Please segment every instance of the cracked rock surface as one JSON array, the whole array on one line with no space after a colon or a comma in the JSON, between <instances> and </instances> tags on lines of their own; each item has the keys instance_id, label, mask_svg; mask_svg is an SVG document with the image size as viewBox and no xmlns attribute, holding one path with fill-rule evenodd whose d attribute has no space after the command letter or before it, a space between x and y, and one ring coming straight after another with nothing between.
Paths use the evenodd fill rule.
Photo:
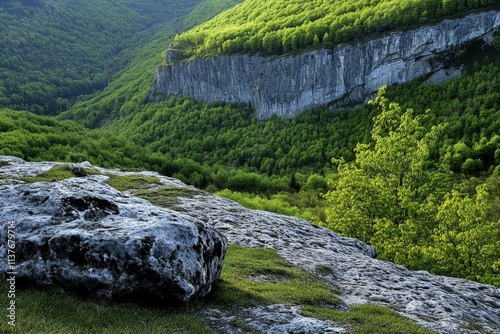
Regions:
<instances>
[{"instance_id":1,"label":"cracked rock surface","mask_svg":"<svg viewBox=\"0 0 500 334\"><path fill-rule=\"evenodd\" d=\"M249 247L267 247L275 249L279 256L291 263L310 272L318 274L321 280L340 291L339 297L349 305L372 303L391 307L401 314L439 333L479 333L463 328L470 322L476 322L484 326L484 333L500 333L500 288L462 279L433 275L423 271L412 271L393 263L376 259L376 253L373 248L355 239L342 237L327 229L313 225L301 219L262 211L245 209L238 203L209 194L202 194L179 199L177 204L185 213L197 217L221 231L230 242Z\"/></svg>"},{"instance_id":2,"label":"cracked rock surface","mask_svg":"<svg viewBox=\"0 0 500 334\"><path fill-rule=\"evenodd\" d=\"M261 306L255 307L241 308L237 311L244 320L246 325L259 332L270 334L282 334L291 333L314 334L320 333L329 334L336 334L347 333L347 330L337 325L331 321L325 321L303 316L299 312L299 308L295 306L291 307L283 305L271 305L267 306ZM246 333L241 328L234 325L235 317L227 312L216 310L209 310L204 312L204 316L212 327L217 329L223 333L230 333L235 334Z\"/></svg>"},{"instance_id":3,"label":"cracked rock surface","mask_svg":"<svg viewBox=\"0 0 500 334\"><path fill-rule=\"evenodd\" d=\"M208 293L211 284L219 275L226 241L248 247L265 247L275 249L281 258L305 270L315 274L324 282L339 291L339 297L348 305L370 303L386 306L438 333L500 333L500 288L467 280L434 275L424 271L412 271L390 262L377 260L375 249L355 239L342 237L331 231L298 218L244 208L236 202L198 191L176 197L175 211L156 207L130 193L119 192L105 184L107 176L98 175L67 179L62 181L28 184L12 178L49 170L56 163L26 163L18 158L0 157L11 165L0 167L0 175L7 178L0 181L0 216L4 225L11 220L16 220L20 249L25 256L17 269L21 274L45 284L75 282L84 288L97 283L104 298L115 293L129 293L134 290L165 291L166 285L157 285L159 281L176 282L175 297L181 299ZM300 315L300 306L271 305L255 307L240 308L239 312L251 330L235 326L235 316L226 310L206 310L204 316L213 327L224 333L246 333L252 331L266 333L342 333L346 331L334 323L306 317ZM161 176L151 171L139 174L157 177L165 187L187 186L177 180ZM129 175L131 173L97 168L103 174ZM168 278L166 272L175 267L184 273ZM149 283L137 283L137 277L153 277ZM466 328L470 322L482 326L482 331ZM0 238L5 241L5 229L1 229ZM0 248L0 256L5 256L5 248ZM1 263L0 270L5 273L5 264ZM178 249L180 249L172 259L172 251ZM91 164L79 164L87 168Z\"/></svg>"},{"instance_id":4,"label":"cracked rock surface","mask_svg":"<svg viewBox=\"0 0 500 334\"><path fill-rule=\"evenodd\" d=\"M108 177L100 174L66 179L61 181L26 183L18 181L0 180L0 218L3 227L13 221L16 244L16 277L18 281L44 286L56 285L102 301L137 299L146 300L175 300L186 301L194 297L203 296L210 292L212 283L219 278L227 245L227 239L215 229L192 217L170 210L153 206L149 202L120 192L106 184ZM14 177L33 176L52 167L54 163L26 163L22 160L0 157L10 165L0 168L0 175ZM7 259L7 228L1 228L0 233L0 257ZM11 271L4 260L0 265L0 273Z\"/></svg>"}]
</instances>

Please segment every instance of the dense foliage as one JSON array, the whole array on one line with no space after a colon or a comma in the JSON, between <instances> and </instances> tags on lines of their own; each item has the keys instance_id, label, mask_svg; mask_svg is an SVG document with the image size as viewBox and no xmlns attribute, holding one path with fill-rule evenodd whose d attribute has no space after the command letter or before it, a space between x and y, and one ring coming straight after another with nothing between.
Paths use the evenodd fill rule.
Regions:
<instances>
[{"instance_id":1,"label":"dense foliage","mask_svg":"<svg viewBox=\"0 0 500 334\"><path fill-rule=\"evenodd\" d=\"M230 8L243 1L244 0L205 0L195 7L186 17L183 21L185 29L189 29L203 22L207 21L225 10Z\"/></svg>"},{"instance_id":2,"label":"dense foliage","mask_svg":"<svg viewBox=\"0 0 500 334\"><path fill-rule=\"evenodd\" d=\"M65 110L79 97L103 89L113 77L129 63L136 53L166 21L173 21L186 15L200 0L177 1L167 0L157 0L142 2L131 0L115 1L105 0L58 1L54 0L38 1L9 0L0 2L0 106L23 110L28 110L41 114L54 114Z\"/></svg>"},{"instance_id":3,"label":"dense foliage","mask_svg":"<svg viewBox=\"0 0 500 334\"><path fill-rule=\"evenodd\" d=\"M355 237L372 245L377 249L381 258L397 262L415 269L424 269L436 273L464 277L500 286L500 212L498 208L500 177L500 159L495 163L499 166L484 183L473 180L464 179L460 182L455 182L447 164L438 164L431 159L432 151L440 140L446 124L428 128L423 127L421 120L424 116L415 116L412 109L403 110L397 103L389 103L382 90L374 103L381 109L381 113L375 118L372 133L373 144L358 144L356 151L356 161L349 163L340 160L337 179L331 182L332 189L325 196L332 205L327 211L327 225L345 235Z\"/></svg>"},{"instance_id":4,"label":"dense foliage","mask_svg":"<svg viewBox=\"0 0 500 334\"><path fill-rule=\"evenodd\" d=\"M186 57L233 53L280 54L312 47L326 47L343 42L350 42L378 35L384 32L399 29L407 29L412 26L425 24L444 17L466 12L470 10L498 5L496 0L478 0L474 1L462 0L357 0L350 1L338 0L292 0L269 1L263 0L246 0L241 4L219 15L211 20L177 36L175 40L175 47L184 52Z\"/></svg>"},{"instance_id":5,"label":"dense foliage","mask_svg":"<svg viewBox=\"0 0 500 334\"><path fill-rule=\"evenodd\" d=\"M89 130L72 121L59 121L49 117L36 115L28 112L5 109L0 109L0 155L13 155L29 160L69 161L76 162L88 161L101 166L131 168L136 167L149 168L158 170L163 165L165 158L161 156L155 156L152 152L115 135L99 130Z\"/></svg>"}]
</instances>

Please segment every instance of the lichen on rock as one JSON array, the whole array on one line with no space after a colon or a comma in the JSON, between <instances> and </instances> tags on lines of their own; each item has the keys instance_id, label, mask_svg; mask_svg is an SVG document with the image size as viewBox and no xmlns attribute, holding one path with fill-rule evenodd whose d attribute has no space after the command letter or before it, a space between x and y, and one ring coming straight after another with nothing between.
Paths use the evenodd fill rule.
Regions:
<instances>
[{"instance_id":1,"label":"lichen on rock","mask_svg":"<svg viewBox=\"0 0 500 334\"><path fill-rule=\"evenodd\" d=\"M90 175L83 177L75 177L53 182L16 183L4 183L0 185L0 217L3 226L12 221L15 225L16 249L16 269L18 281L43 286L57 286L103 301L134 299L164 301L184 301L210 293L212 283L219 278L227 245L227 239L213 228L194 218L166 209L157 207L144 200L120 192L106 184L107 177L102 175ZM7 244L0 244L0 256L7 259ZM7 263L3 261L0 265L0 273L9 272ZM1 229L0 240L7 240L7 229Z\"/></svg>"}]
</instances>

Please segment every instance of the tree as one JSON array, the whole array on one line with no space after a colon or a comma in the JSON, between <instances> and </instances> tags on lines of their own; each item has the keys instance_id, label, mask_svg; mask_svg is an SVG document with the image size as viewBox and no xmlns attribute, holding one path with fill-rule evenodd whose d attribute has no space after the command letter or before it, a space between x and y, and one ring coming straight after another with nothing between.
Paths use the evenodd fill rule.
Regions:
<instances>
[{"instance_id":1,"label":"tree","mask_svg":"<svg viewBox=\"0 0 500 334\"><path fill-rule=\"evenodd\" d=\"M500 252L500 221L489 220L490 209L488 203L490 196L487 183L477 187L475 198L464 196L456 190L447 195L445 201L440 205L437 217L439 224L433 234L432 242L427 249L426 254L434 260L433 268L435 273L464 277L475 280L480 280L486 283L500 285L500 260L498 256Z\"/></svg>"},{"instance_id":2,"label":"tree","mask_svg":"<svg viewBox=\"0 0 500 334\"><path fill-rule=\"evenodd\" d=\"M386 88L382 87L375 101L369 102L382 111L374 120L372 135L373 144L358 144L356 148L356 160L350 164L338 159L338 179L330 182L331 189L325 196L332 206L327 212L327 224L342 234L358 238L374 246L383 258L407 264L419 261L419 248L412 248L428 238L435 225L436 204L444 195L447 183L447 174L439 168L434 168L430 155L431 149L438 138L441 128L434 127L429 130L421 126L421 116L415 116L412 109L403 111L398 104L389 102L384 96Z\"/></svg>"}]
</instances>

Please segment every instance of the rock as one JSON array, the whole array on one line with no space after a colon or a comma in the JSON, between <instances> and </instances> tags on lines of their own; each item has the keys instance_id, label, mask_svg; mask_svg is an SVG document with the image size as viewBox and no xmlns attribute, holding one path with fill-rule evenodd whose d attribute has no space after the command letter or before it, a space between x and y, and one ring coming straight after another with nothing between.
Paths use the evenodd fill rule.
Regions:
<instances>
[{"instance_id":1,"label":"rock","mask_svg":"<svg viewBox=\"0 0 500 334\"><path fill-rule=\"evenodd\" d=\"M79 178L70 178L62 181L27 184L6 183L0 184L0 217L3 226L14 221L17 281L42 286L59 286L102 301L123 300L186 301L193 298L205 296L211 289L212 283L219 278L228 241L221 233L194 218L166 209L155 207L148 202L117 191L106 184L107 176L95 175ZM15 174L26 169L26 163L11 159L12 166L0 169L6 175L5 169L10 168ZM7 244L0 244L0 258L7 259ZM0 272L4 274L9 271L6 260L0 263ZM0 240L7 240L7 229L1 229ZM30 164L31 168L41 170L36 164Z\"/></svg>"},{"instance_id":2,"label":"rock","mask_svg":"<svg viewBox=\"0 0 500 334\"><path fill-rule=\"evenodd\" d=\"M8 164L5 166L0 166L0 176L21 178L22 177L34 177L38 174L43 173L48 171L59 163L53 162L28 162L16 157L8 156L0 156L0 160L1 160Z\"/></svg>"},{"instance_id":3,"label":"rock","mask_svg":"<svg viewBox=\"0 0 500 334\"><path fill-rule=\"evenodd\" d=\"M237 313L244 318L246 325L261 333L272 334L285 334L292 333L315 334L319 333L332 334L347 333L347 330L337 325L332 321L325 321L300 315L300 308L295 306L290 307L283 305L268 305L270 306L247 307L248 308L240 307ZM235 321L235 317L227 312L212 309L204 312L205 317L211 326L223 333L232 334L247 333L243 330L233 325Z\"/></svg>"},{"instance_id":4,"label":"rock","mask_svg":"<svg viewBox=\"0 0 500 334\"><path fill-rule=\"evenodd\" d=\"M424 83L427 84L438 84L455 78L460 76L461 75L463 70L463 65L461 68L457 69L453 68L449 69L442 69L432 74Z\"/></svg>"},{"instance_id":5,"label":"rock","mask_svg":"<svg viewBox=\"0 0 500 334\"><path fill-rule=\"evenodd\" d=\"M496 333L500 331L500 288L462 279L433 275L423 271L412 271L393 263L375 259L376 253L373 248L355 239L341 237L332 231L314 225L301 219L262 211L245 209L235 202L206 193L179 199L177 205L182 211L215 227L227 237L229 242L248 247L265 247L275 249L280 257L297 266L319 276L322 281L340 291L339 297L348 305L371 303L390 307L402 315L412 319L424 326L440 333L478 333L465 327L471 322L482 325L484 333Z\"/></svg>"},{"instance_id":6,"label":"rock","mask_svg":"<svg viewBox=\"0 0 500 334\"><path fill-rule=\"evenodd\" d=\"M15 221L17 264L18 277L43 285L62 285L102 299L133 297L172 298L183 300L206 294L212 282L219 277L227 241L247 247L263 247L275 249L279 256L294 265L312 273L339 292L339 297L348 305L371 303L388 307L438 333L479 333L471 327L482 328L481 333L500 333L500 288L467 280L433 275L423 271L412 271L402 266L377 259L373 248L355 239L342 237L331 231L300 219L262 211L246 209L232 201L199 191L190 192L188 196L178 196L175 205L176 212L156 207L130 193L116 191L105 184L107 176L95 175L48 183L27 184L6 178L0 185L0 218L3 227L10 221ZM237 314L244 317L254 331L269 333L306 333L310 332L341 333L344 329L334 323L301 316L297 306L272 305L238 308ZM57 163L27 163L20 159L0 156L0 160L9 162L9 166L0 166L0 176L32 175ZM205 310L204 315L210 324L224 333L242 333L249 332L233 325L238 319L226 309ZM150 172L141 172L136 174L157 177L164 186L178 187L183 182ZM93 167L104 174L130 175L135 173ZM6 258L6 245L0 245L0 257ZM0 272L6 273L6 261L0 263ZM5 240L7 232L5 228L0 231L0 239ZM266 279L255 275L254 279Z\"/></svg>"},{"instance_id":7,"label":"rock","mask_svg":"<svg viewBox=\"0 0 500 334\"><path fill-rule=\"evenodd\" d=\"M178 51L170 48L166 51L165 58L165 59L167 63L176 62L182 60L182 53L181 53Z\"/></svg>"},{"instance_id":8,"label":"rock","mask_svg":"<svg viewBox=\"0 0 500 334\"><path fill-rule=\"evenodd\" d=\"M490 41L492 34L500 28L500 11L491 11L470 15L456 20L445 20L433 26L427 26L414 30L394 33L362 44L350 45L340 45L331 50L324 49L307 52L294 56L278 57L265 57L241 55L210 57L158 67L152 84L150 98L154 102L170 95L183 95L210 102L215 101L250 103L256 108L258 118L266 118L273 114L288 117L292 117L313 107L342 101L343 105L361 102L371 97L381 86L404 83L418 77L440 71L444 66L442 58L443 53L467 42L481 38ZM175 52L167 53L168 61L176 60ZM437 75L434 79L440 78L444 80L449 77Z\"/></svg>"},{"instance_id":9,"label":"rock","mask_svg":"<svg viewBox=\"0 0 500 334\"><path fill-rule=\"evenodd\" d=\"M87 174L82 166L78 164L71 163L69 164L68 165L68 170L76 176L79 177L87 176Z\"/></svg>"},{"instance_id":10,"label":"rock","mask_svg":"<svg viewBox=\"0 0 500 334\"><path fill-rule=\"evenodd\" d=\"M334 323L330 321L325 321L303 316L299 312L299 307L286 307L283 305L270 305L272 306L256 307L248 310L249 316L246 320L248 324L259 331L271 334L276 334L299 333L310 334L323 333L325 334L344 333L348 332L343 328L339 327Z\"/></svg>"}]
</instances>

